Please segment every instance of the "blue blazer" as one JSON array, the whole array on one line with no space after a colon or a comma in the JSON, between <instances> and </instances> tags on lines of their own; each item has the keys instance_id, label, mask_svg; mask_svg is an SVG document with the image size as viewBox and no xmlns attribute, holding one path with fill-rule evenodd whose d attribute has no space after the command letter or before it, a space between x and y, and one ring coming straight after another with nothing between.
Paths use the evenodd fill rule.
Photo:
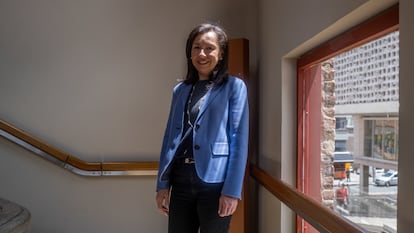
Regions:
<instances>
[{"instance_id":1,"label":"blue blazer","mask_svg":"<svg viewBox=\"0 0 414 233\"><path fill-rule=\"evenodd\" d=\"M213 86L207 93L194 124L193 133L193 153L195 161L195 166L198 176L204 181L208 183L219 183L223 182L222 194L241 199L241 194L247 158L248 146L248 141L249 117L247 88L243 81L235 77L229 77L228 81L219 86ZM171 107L162 145L160 157L157 184L157 190L170 188L170 166L180 142L184 128L183 123L185 107L192 85L181 82L174 87Z\"/></svg>"}]
</instances>

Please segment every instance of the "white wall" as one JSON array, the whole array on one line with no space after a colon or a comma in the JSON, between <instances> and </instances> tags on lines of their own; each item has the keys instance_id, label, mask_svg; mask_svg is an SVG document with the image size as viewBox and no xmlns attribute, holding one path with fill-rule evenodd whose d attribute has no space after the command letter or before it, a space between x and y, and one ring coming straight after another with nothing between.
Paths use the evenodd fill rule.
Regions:
<instances>
[{"instance_id":1,"label":"white wall","mask_svg":"<svg viewBox=\"0 0 414 233\"><path fill-rule=\"evenodd\" d=\"M173 87L185 74L185 41L188 34L195 25L205 21L219 22L227 29L230 38L247 37L247 32L255 35L255 16L254 5L248 1L228 0L196 1L174 0L57 0L1 0L0 8L0 118L7 121L70 154L90 162L107 161L157 161ZM0 196L27 207L32 214L32 232L104 232L166 232L166 218L157 212L155 205L155 177L79 177L36 156L1 138L0 143Z\"/></svg>"}]
</instances>

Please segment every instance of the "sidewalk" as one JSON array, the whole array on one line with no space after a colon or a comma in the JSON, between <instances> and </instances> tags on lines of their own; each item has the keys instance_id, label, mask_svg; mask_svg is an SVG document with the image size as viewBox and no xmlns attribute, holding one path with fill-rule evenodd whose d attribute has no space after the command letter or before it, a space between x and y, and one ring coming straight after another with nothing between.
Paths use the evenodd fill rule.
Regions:
<instances>
[{"instance_id":1,"label":"sidewalk","mask_svg":"<svg viewBox=\"0 0 414 233\"><path fill-rule=\"evenodd\" d=\"M344 217L372 232L388 232L392 233L396 232L397 226L397 222L396 217L392 217L394 212L396 213L397 194L398 186L392 186L388 187L375 185L373 181L373 177L368 177L368 191L364 192L360 186L360 179L359 174L351 173L349 182L347 179L338 180L340 179L334 179L334 191L343 183L348 187L348 192L351 203L346 209L339 206L335 206L335 210Z\"/></svg>"},{"instance_id":2,"label":"sidewalk","mask_svg":"<svg viewBox=\"0 0 414 233\"><path fill-rule=\"evenodd\" d=\"M379 229L384 230L389 230L387 231L380 231L383 232L397 232L397 221L396 219L386 218L364 217L350 216L346 216L346 218L353 222L366 228L375 226Z\"/></svg>"},{"instance_id":3,"label":"sidewalk","mask_svg":"<svg viewBox=\"0 0 414 233\"><path fill-rule=\"evenodd\" d=\"M364 194L371 195L395 195L397 194L398 186L389 186L391 187L379 186L375 185L374 180L373 182L373 177L369 177L368 180L368 189L369 191ZM360 183L360 179L359 174L351 173L350 177L350 181L347 181L347 179L341 179L343 180L335 179L333 185L334 185L334 189L340 186L341 183L344 183L349 189L349 191L357 191L357 193L361 193L361 191L359 187Z\"/></svg>"}]
</instances>

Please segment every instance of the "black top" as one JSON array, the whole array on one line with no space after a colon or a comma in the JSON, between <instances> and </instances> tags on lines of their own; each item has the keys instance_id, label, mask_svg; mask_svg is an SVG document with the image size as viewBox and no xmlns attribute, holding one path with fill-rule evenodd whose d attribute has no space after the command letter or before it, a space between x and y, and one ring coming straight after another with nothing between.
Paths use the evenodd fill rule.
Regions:
<instances>
[{"instance_id":1,"label":"black top","mask_svg":"<svg viewBox=\"0 0 414 233\"><path fill-rule=\"evenodd\" d=\"M204 100L207 93L210 88L210 80L198 80L193 86L192 90L189 95L185 109L184 116L184 120L183 124L184 126L182 138L181 143L178 148L175 156L176 158L193 157L193 152L192 148L193 140L193 131L194 123L197 117Z\"/></svg>"}]
</instances>

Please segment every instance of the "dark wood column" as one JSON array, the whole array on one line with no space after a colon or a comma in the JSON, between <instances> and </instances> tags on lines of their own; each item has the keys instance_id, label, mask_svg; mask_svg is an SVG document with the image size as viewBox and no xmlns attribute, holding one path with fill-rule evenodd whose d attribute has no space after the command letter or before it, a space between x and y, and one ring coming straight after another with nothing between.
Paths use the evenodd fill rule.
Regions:
<instances>
[{"instance_id":1,"label":"dark wood column","mask_svg":"<svg viewBox=\"0 0 414 233\"><path fill-rule=\"evenodd\" d=\"M249 94L249 102L250 112L252 112L252 103L255 103L251 90L253 90L252 85L252 80L249 79L249 45L247 39L231 39L229 42L229 74L236 76L244 80L248 86ZM237 210L233 216L230 228L230 233L248 233L249 231L251 218L250 214L249 205L250 198L249 193L249 169L246 169L246 173L244 181L242 196L242 201L239 202ZM249 152L249 161L252 153L252 151L256 151L251 148L252 135L253 131L250 129ZM250 127L252 130L252 117L256 114L250 114Z\"/></svg>"}]
</instances>

